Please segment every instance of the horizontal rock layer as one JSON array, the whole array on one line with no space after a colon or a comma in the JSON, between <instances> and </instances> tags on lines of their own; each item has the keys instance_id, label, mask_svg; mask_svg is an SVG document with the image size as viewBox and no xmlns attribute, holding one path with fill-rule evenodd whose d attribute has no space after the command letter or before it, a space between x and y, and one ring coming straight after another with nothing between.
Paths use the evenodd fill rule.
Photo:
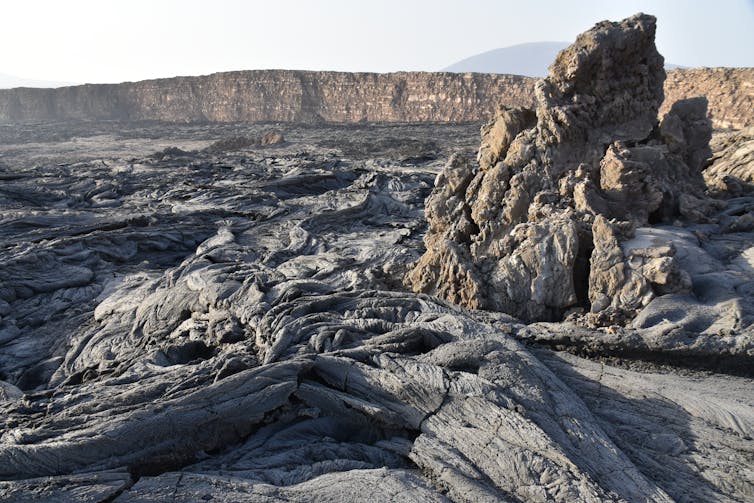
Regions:
<instances>
[{"instance_id":1,"label":"horizontal rock layer","mask_svg":"<svg viewBox=\"0 0 754 503\"><path fill-rule=\"evenodd\" d=\"M196 77L182 77L109 85L88 85L54 89L17 89L0 91L0 120L19 121L86 119L156 120L186 122L278 121L283 122L375 122L476 121L487 112L490 116L499 101L509 105L526 105L531 103L534 79L519 76L439 73L400 73L384 74L269 70L232 72Z\"/></svg>"},{"instance_id":2,"label":"horizontal rock layer","mask_svg":"<svg viewBox=\"0 0 754 503\"><path fill-rule=\"evenodd\" d=\"M754 125L754 68L697 68L668 71L665 83L665 101L660 110L661 116L669 110L671 105L677 100L695 96L703 95L708 98L708 113L712 120L714 127L740 129L747 126Z\"/></svg>"},{"instance_id":3,"label":"horizontal rock layer","mask_svg":"<svg viewBox=\"0 0 754 503\"><path fill-rule=\"evenodd\" d=\"M534 103L534 78L510 75L434 72L358 73L264 70L219 73L206 76L182 77L115 84L91 84L53 89L18 88L0 91L0 122L26 122L79 119L90 120L155 120L185 122L275 121L280 122L457 122L489 120L499 105L530 106ZM708 96L710 113L714 127L739 128L754 124L754 68L703 68L669 71L665 85L666 105L660 111L661 115L677 99L703 94Z\"/></svg>"}]
</instances>

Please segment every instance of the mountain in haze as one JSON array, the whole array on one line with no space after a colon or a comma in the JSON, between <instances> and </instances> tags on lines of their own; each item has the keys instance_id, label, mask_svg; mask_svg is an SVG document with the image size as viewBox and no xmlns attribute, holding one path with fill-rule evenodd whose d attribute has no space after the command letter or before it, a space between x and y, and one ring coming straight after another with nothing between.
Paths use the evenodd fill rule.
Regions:
<instances>
[{"instance_id":1,"label":"mountain in haze","mask_svg":"<svg viewBox=\"0 0 754 503\"><path fill-rule=\"evenodd\" d=\"M507 74L520 75L534 77L543 77L547 75L549 66L555 58L558 52L568 46L568 42L560 42L546 41L542 42L526 43L492 50L463 59L443 69L442 71L462 73L469 72ZM682 68L682 66L666 63L665 69Z\"/></svg>"},{"instance_id":2,"label":"mountain in haze","mask_svg":"<svg viewBox=\"0 0 754 503\"><path fill-rule=\"evenodd\" d=\"M463 59L443 69L443 71L454 72L472 72L510 74L537 77L543 77L547 75L548 68L558 52L568 46L568 42L535 42L521 44L492 50Z\"/></svg>"},{"instance_id":3,"label":"mountain in haze","mask_svg":"<svg viewBox=\"0 0 754 503\"><path fill-rule=\"evenodd\" d=\"M74 83L28 79L0 73L0 89L6 89L18 87L47 88L51 88L75 85Z\"/></svg>"}]
</instances>

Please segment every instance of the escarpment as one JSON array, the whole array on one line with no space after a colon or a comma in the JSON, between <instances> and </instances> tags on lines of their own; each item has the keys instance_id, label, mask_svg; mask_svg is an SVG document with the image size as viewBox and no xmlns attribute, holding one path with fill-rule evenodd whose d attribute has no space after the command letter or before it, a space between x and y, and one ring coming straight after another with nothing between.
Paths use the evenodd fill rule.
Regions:
<instances>
[{"instance_id":1,"label":"escarpment","mask_svg":"<svg viewBox=\"0 0 754 503\"><path fill-rule=\"evenodd\" d=\"M661 115L667 112L672 104L677 100L701 95L708 97L708 114L712 121L715 128L731 129L740 129L750 126L754 126L754 68L719 68L699 68L672 70L667 72L667 78L664 85L665 95L665 101L660 110Z\"/></svg>"},{"instance_id":2,"label":"escarpment","mask_svg":"<svg viewBox=\"0 0 754 503\"><path fill-rule=\"evenodd\" d=\"M91 84L53 89L20 88L0 90L0 122L25 122L83 120L152 120L182 122L296 122L300 123L409 122L458 122L491 120L499 106L530 107L534 102L534 78L511 75L436 72L356 73L272 70L219 73L205 76L171 78L114 84ZM659 111L665 113L673 101L704 94L708 97L710 117L715 127L736 129L754 124L754 97L749 90L754 86L754 68L701 68L669 71L665 86L667 101Z\"/></svg>"},{"instance_id":3,"label":"escarpment","mask_svg":"<svg viewBox=\"0 0 754 503\"><path fill-rule=\"evenodd\" d=\"M406 278L414 291L432 293L471 307L503 311L525 320L559 320L571 310L587 310L590 322L609 323L631 318L657 296L691 290L691 279L674 258L676 250L671 242L638 240L636 228L679 220L702 223L715 203L707 198L702 169L710 151L711 124L706 115L707 100L701 97L675 101L658 125L656 118L663 99L664 63L654 44L655 18L639 14L620 23L603 22L578 37L575 43L561 52L551 66L549 75L536 85L536 113L525 109L503 109L483 131L478 170L461 158L452 159L438 179L425 209L430 228L425 240L427 251Z\"/></svg>"},{"instance_id":4,"label":"escarpment","mask_svg":"<svg viewBox=\"0 0 754 503\"><path fill-rule=\"evenodd\" d=\"M51 89L26 89L0 90L0 120L13 122L78 119L89 120L153 120L183 122L263 122L267 121L305 123L408 122L467 122L491 115L498 104L510 106L527 106L531 104L533 78L505 75L404 72L383 74L278 70L262 70L219 73L206 76L182 77L116 84L88 85Z\"/></svg>"}]
</instances>

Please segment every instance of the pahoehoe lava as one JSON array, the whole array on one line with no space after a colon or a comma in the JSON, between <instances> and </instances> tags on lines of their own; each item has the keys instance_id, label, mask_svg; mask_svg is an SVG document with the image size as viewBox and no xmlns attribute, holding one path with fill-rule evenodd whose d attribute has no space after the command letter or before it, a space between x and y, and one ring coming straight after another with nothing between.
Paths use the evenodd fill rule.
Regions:
<instances>
[{"instance_id":1,"label":"pahoehoe lava","mask_svg":"<svg viewBox=\"0 0 754 503\"><path fill-rule=\"evenodd\" d=\"M754 328L754 166L752 129L713 132L702 97L678 101L658 120L665 75L654 42L655 18L639 14L618 23L601 22L562 52L538 88L536 109L505 108L479 133L478 124L300 124L105 122L41 123L0 127L0 501L102 502L221 501L750 501L754 496Z\"/></svg>"}]
</instances>

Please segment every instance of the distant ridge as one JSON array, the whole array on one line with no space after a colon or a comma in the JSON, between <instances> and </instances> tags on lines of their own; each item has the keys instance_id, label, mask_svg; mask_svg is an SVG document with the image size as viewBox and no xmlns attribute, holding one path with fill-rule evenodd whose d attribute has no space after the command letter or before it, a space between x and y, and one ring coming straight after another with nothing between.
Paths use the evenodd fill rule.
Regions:
<instances>
[{"instance_id":1,"label":"distant ridge","mask_svg":"<svg viewBox=\"0 0 754 503\"><path fill-rule=\"evenodd\" d=\"M357 73L278 70L256 70L219 73L205 76L171 78L116 84L91 84L53 89L0 89L0 124L48 121L84 120L151 120L175 122L282 122L305 123L414 122L481 122L493 117L499 106L533 106L536 78L502 74L437 72ZM748 92L754 82L754 68L701 68L668 71L665 83L665 102L659 112L664 113L676 99L706 94L709 101L709 114L715 127L739 129L754 124L754 96Z\"/></svg>"},{"instance_id":2,"label":"distant ridge","mask_svg":"<svg viewBox=\"0 0 754 503\"><path fill-rule=\"evenodd\" d=\"M11 75L0 73L0 89L7 89L19 87L38 88L54 88L75 85L75 83L65 82L48 81L44 80L28 79Z\"/></svg>"},{"instance_id":3,"label":"distant ridge","mask_svg":"<svg viewBox=\"0 0 754 503\"><path fill-rule=\"evenodd\" d=\"M545 41L541 42L526 43L492 50L463 59L443 69L442 71L462 73L470 72L520 75L540 78L546 76L550 65L559 51L567 47L570 43L564 42ZM678 65L666 63L665 69L685 68Z\"/></svg>"}]
</instances>

